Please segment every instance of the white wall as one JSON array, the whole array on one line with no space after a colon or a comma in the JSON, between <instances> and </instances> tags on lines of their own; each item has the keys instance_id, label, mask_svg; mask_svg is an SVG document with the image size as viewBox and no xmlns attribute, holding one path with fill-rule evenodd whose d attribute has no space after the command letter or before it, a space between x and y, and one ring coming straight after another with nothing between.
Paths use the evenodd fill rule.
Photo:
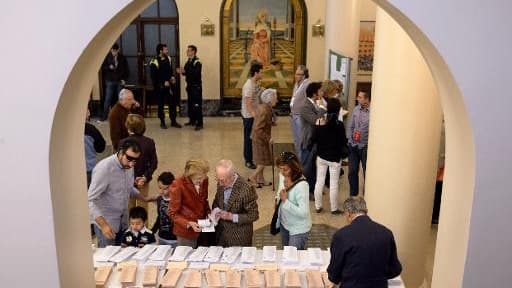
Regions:
<instances>
[{"instance_id":1,"label":"white wall","mask_svg":"<svg viewBox=\"0 0 512 288\"><path fill-rule=\"evenodd\" d=\"M64 256L58 253L62 245L69 250L76 242L83 246L78 238L87 234L87 227L66 231L69 224L86 222L81 215L87 214L87 206L73 199L85 199L85 183L83 157L74 155L83 148L81 136L87 96L79 93L91 88L96 71L85 68L82 82L77 78L64 85L78 58L98 31L126 4L142 1L60 0L41 1L4 1L0 3L0 32L2 36L0 76L2 80L0 87L0 156L3 161L0 176L4 206L0 211L0 217L5 220L0 242L4 259L0 276L4 287L25 287L26 271L42 287L71 287L69 278L75 276L76 286L90 287L92 273L90 262L77 261L83 273L75 275L59 275L58 261ZM440 54L432 63L445 63L451 73L444 73L433 65L434 77L439 82L439 75L454 79L439 91L460 91L464 98L457 98L457 94L441 96L446 119L447 150L446 191L461 190L469 200L462 202L462 214L456 205L442 207L437 256L454 253L449 249L468 251L461 268L459 261L440 263L436 260L433 283L435 287L509 287L512 234L510 228L512 197L509 187L509 175L512 170L512 133L508 125L512 120L510 109L512 102L504 85L510 81L512 39L508 37L512 19L508 14L512 5L509 1L492 0L485 2L454 0L449 2L438 0L425 1L391 0L393 4L408 16L430 40ZM68 148L60 151L54 149L50 159L50 134L63 136L51 127L74 131L65 138L51 139L59 142L56 147ZM110 46L105 43L84 65L99 64ZM467 232L466 243L456 242L462 238L444 238L457 223L462 234ZM55 238L67 233L68 243L57 243ZM324 50L308 49L308 59ZM415 37L416 44L428 46L423 37ZM451 204L450 193L444 193L442 202ZM53 173L51 189L49 171L67 171L61 175ZM78 248L74 256L91 255ZM55 220L54 214L69 217L69 223L64 223L62 216ZM391 15L405 21L397 11ZM405 31L414 30L410 24ZM467 111L469 122L463 117ZM473 211L465 209L469 203ZM468 212L471 220L464 217ZM64 209L66 203L72 208ZM60 98L64 88L66 93Z\"/></svg>"}]
</instances>

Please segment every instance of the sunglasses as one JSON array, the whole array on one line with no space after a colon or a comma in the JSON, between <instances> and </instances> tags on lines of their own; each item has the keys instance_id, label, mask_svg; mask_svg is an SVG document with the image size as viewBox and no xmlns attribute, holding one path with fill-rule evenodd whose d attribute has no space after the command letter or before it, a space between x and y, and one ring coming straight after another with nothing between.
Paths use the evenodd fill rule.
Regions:
<instances>
[{"instance_id":1,"label":"sunglasses","mask_svg":"<svg viewBox=\"0 0 512 288\"><path fill-rule=\"evenodd\" d=\"M139 157L133 157L126 154L125 153L126 158L128 161L129 162L135 162L137 161Z\"/></svg>"},{"instance_id":2,"label":"sunglasses","mask_svg":"<svg viewBox=\"0 0 512 288\"><path fill-rule=\"evenodd\" d=\"M280 153L280 157L282 161L287 162L293 159L297 159L296 155L295 154L291 152L284 151Z\"/></svg>"}]
</instances>

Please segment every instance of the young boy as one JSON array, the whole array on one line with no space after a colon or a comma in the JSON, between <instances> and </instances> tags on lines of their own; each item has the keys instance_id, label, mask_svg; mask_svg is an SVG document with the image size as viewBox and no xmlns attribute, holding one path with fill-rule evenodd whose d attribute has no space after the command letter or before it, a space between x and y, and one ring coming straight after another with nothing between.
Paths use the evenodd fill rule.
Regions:
<instances>
[{"instance_id":1,"label":"young boy","mask_svg":"<svg viewBox=\"0 0 512 288\"><path fill-rule=\"evenodd\" d=\"M147 244L155 243L156 241L155 237L152 231L146 229L145 224L147 220L147 212L143 207L137 206L130 209L129 214L129 222L130 228L125 231L122 237L121 244L122 247L132 246L137 247L142 247Z\"/></svg>"},{"instance_id":2,"label":"young boy","mask_svg":"<svg viewBox=\"0 0 512 288\"><path fill-rule=\"evenodd\" d=\"M176 247L177 243L177 239L173 232L173 222L170 218L168 214L168 210L170 198L170 187L175 178L171 172L163 172L158 178L158 187L160 194L156 201L158 206L157 208L158 214L157 218L151 230L155 232L154 233L158 232L159 240L159 244L164 245L170 245Z\"/></svg>"}]
</instances>

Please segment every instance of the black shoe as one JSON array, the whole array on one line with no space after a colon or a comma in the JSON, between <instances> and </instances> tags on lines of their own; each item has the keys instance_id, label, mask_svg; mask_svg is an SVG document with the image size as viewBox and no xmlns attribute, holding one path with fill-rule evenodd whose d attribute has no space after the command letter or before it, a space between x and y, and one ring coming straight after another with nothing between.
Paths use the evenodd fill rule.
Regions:
<instances>
[{"instance_id":1,"label":"black shoe","mask_svg":"<svg viewBox=\"0 0 512 288\"><path fill-rule=\"evenodd\" d=\"M172 122L171 127L179 128L183 128L181 127L183 126L178 123L173 123Z\"/></svg>"},{"instance_id":2,"label":"black shoe","mask_svg":"<svg viewBox=\"0 0 512 288\"><path fill-rule=\"evenodd\" d=\"M338 215L342 214L342 211L341 211L338 209L334 211L331 211L331 214L334 215Z\"/></svg>"},{"instance_id":3,"label":"black shoe","mask_svg":"<svg viewBox=\"0 0 512 288\"><path fill-rule=\"evenodd\" d=\"M193 129L196 131L202 130L203 128L203 126L197 126Z\"/></svg>"},{"instance_id":4,"label":"black shoe","mask_svg":"<svg viewBox=\"0 0 512 288\"><path fill-rule=\"evenodd\" d=\"M183 125L188 126L192 126L195 124L191 122L188 122Z\"/></svg>"},{"instance_id":5,"label":"black shoe","mask_svg":"<svg viewBox=\"0 0 512 288\"><path fill-rule=\"evenodd\" d=\"M256 169L256 165L252 162L246 162L245 166L250 169Z\"/></svg>"},{"instance_id":6,"label":"black shoe","mask_svg":"<svg viewBox=\"0 0 512 288\"><path fill-rule=\"evenodd\" d=\"M161 123L160 126L160 128L165 129L167 129L168 128L166 124L165 123Z\"/></svg>"},{"instance_id":7,"label":"black shoe","mask_svg":"<svg viewBox=\"0 0 512 288\"><path fill-rule=\"evenodd\" d=\"M319 208L315 209L316 213L321 213L323 209L324 208Z\"/></svg>"}]
</instances>

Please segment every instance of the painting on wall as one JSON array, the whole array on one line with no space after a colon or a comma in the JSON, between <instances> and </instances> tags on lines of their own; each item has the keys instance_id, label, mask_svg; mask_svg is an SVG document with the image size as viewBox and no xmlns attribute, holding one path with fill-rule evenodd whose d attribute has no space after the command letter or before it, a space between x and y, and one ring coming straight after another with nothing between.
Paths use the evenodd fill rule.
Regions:
<instances>
[{"instance_id":1,"label":"painting on wall","mask_svg":"<svg viewBox=\"0 0 512 288\"><path fill-rule=\"evenodd\" d=\"M371 74L373 70L374 45L375 31L375 21L361 21L360 24L359 45L358 66L358 74Z\"/></svg>"},{"instance_id":2,"label":"painting on wall","mask_svg":"<svg viewBox=\"0 0 512 288\"><path fill-rule=\"evenodd\" d=\"M297 65L303 63L304 53L303 41L304 37L302 5L296 0L233 0L225 2L223 14L223 96L229 98L241 98L241 90L248 77L251 64L255 61L260 62L263 66L263 76L260 82L261 87L277 89L280 97L290 96L292 92L294 83L294 72Z\"/></svg>"}]
</instances>

